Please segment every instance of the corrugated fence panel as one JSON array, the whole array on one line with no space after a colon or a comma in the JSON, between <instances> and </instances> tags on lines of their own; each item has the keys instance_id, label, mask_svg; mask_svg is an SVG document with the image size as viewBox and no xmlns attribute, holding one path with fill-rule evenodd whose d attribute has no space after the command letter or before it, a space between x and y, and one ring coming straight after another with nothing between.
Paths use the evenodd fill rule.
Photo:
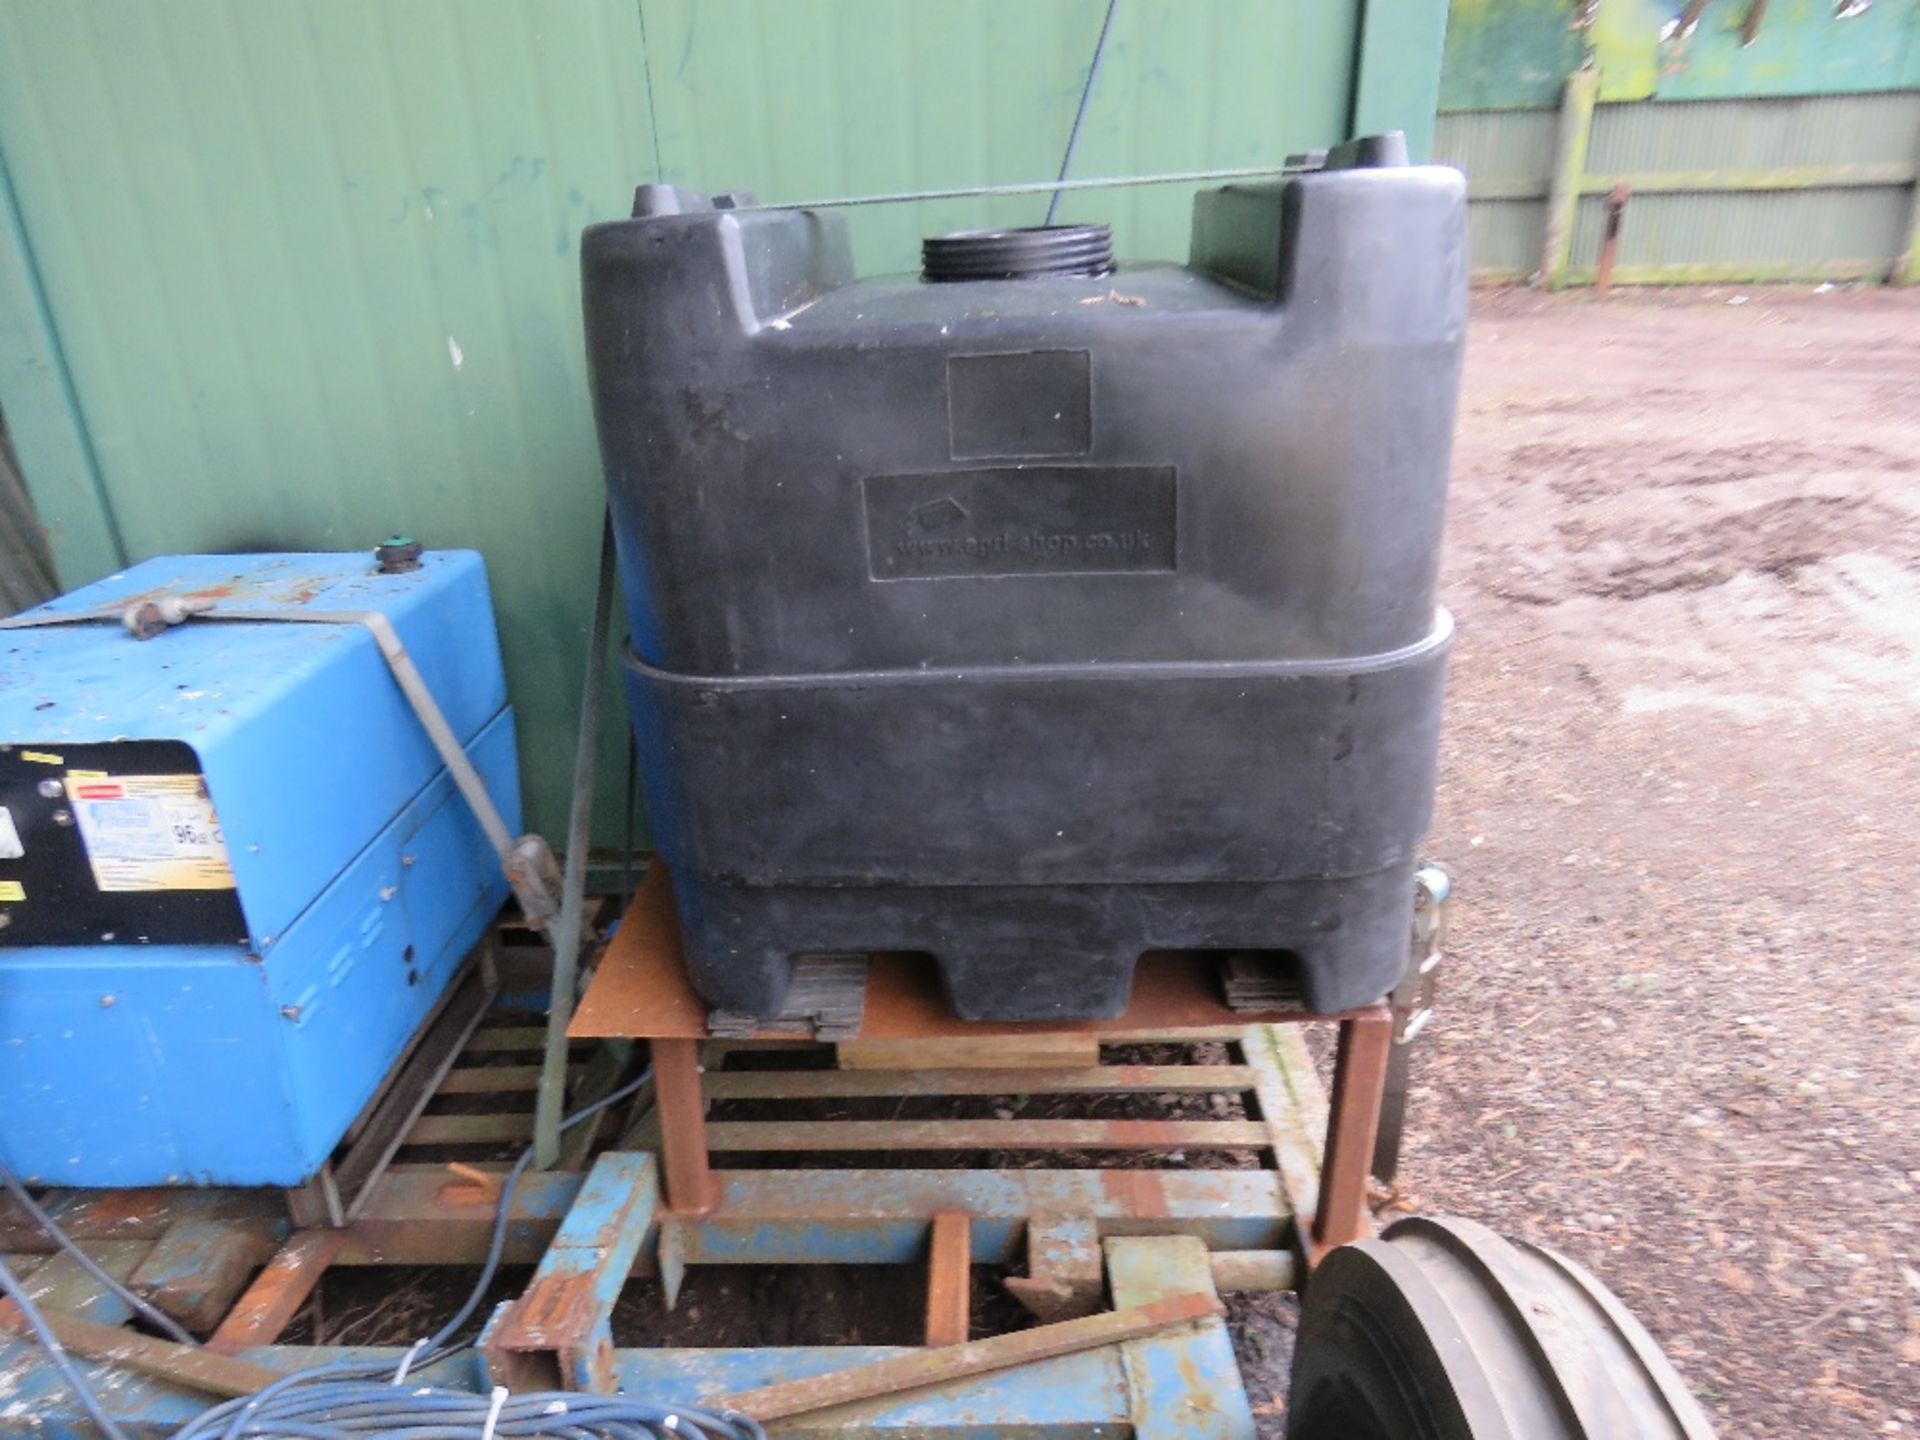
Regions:
<instances>
[{"instance_id":1,"label":"corrugated fence panel","mask_svg":"<svg viewBox=\"0 0 1920 1440\"><path fill-rule=\"evenodd\" d=\"M1553 164L1557 126L1557 110L1476 110L1441 115L1435 137L1435 160L1461 168L1470 184L1469 240L1473 269L1481 279L1525 278L1539 266L1545 213L1544 197ZM1501 191L1526 191L1526 198L1501 198Z\"/></svg>"},{"instance_id":2,"label":"corrugated fence panel","mask_svg":"<svg viewBox=\"0 0 1920 1440\"><path fill-rule=\"evenodd\" d=\"M561 826L601 496L581 353L576 248L583 224L626 213L633 183L658 176L707 188L753 186L772 199L1047 178L1056 169L1105 0L912 4L888 0L407 0L185 0L0 6L0 209L0 398L26 397L14 433L68 584L94 578L113 555L252 548L360 548L398 530L434 545L476 545L489 558L521 728L532 823L555 834ZM1133 0L1122 7L1074 169L1080 176L1265 163L1345 136L1361 1ZM861 260L874 268L914 265L920 235L964 224L1035 222L1044 200L865 210L854 218ZM1112 217L1125 254L1185 255L1188 193L1161 189L1072 197L1066 215ZM610 705L608 795L616 794L623 723Z\"/></svg>"},{"instance_id":3,"label":"corrugated fence panel","mask_svg":"<svg viewBox=\"0 0 1920 1440\"><path fill-rule=\"evenodd\" d=\"M1688 267L1701 280L1740 274L1756 279L1804 279L1883 275L1904 243L1914 198L1910 183L1764 190L1697 190L1633 194L1625 214L1618 261L1623 278L1640 278L1643 266ZM1920 152L1920 92L1745 100L1608 104L1596 108L1587 168L1588 175L1655 174L1664 171L1762 171L1796 167L1912 164ZM1604 222L1604 199L1591 195L1582 201L1575 223L1573 268L1577 275L1596 265ZM1676 268L1670 278L1681 281L1688 273Z\"/></svg>"},{"instance_id":4,"label":"corrugated fence panel","mask_svg":"<svg viewBox=\"0 0 1920 1440\"><path fill-rule=\"evenodd\" d=\"M1602 104L1595 111L1584 175L1590 191L1627 176L1634 182L1622 232L1617 272L1623 280L1804 279L1883 276L1907 243L1916 201L1911 177L1920 154L1920 91L1679 102L1655 101ZM1473 110L1441 115L1436 134L1436 158L1464 169L1469 178L1471 263L1481 279L1526 277L1538 267L1548 188L1555 157L1558 115L1554 110ZM1571 279L1589 280L1597 263L1606 206L1604 194L1588 193L1576 209ZM1683 171L1694 188L1661 188L1661 178Z\"/></svg>"},{"instance_id":5,"label":"corrugated fence panel","mask_svg":"<svg viewBox=\"0 0 1920 1440\"><path fill-rule=\"evenodd\" d=\"M1618 264L1623 283L1655 278L1669 284L1743 277L1757 281L1884 277L1902 240L1911 207L1909 191L1894 187L1818 191L1637 195L1629 204L1621 234ZM1576 217L1572 272L1577 280L1586 280L1597 263L1604 220L1604 198L1584 197ZM1646 266L1669 267L1669 274L1654 278L1639 272Z\"/></svg>"},{"instance_id":6,"label":"corrugated fence panel","mask_svg":"<svg viewBox=\"0 0 1920 1440\"><path fill-rule=\"evenodd\" d=\"M1866 94L1714 101L1603 104L1596 107L1587 165L1590 174L1704 168L1725 170L1885 161L1910 162L1920 155L1920 95L1912 90Z\"/></svg>"}]
</instances>

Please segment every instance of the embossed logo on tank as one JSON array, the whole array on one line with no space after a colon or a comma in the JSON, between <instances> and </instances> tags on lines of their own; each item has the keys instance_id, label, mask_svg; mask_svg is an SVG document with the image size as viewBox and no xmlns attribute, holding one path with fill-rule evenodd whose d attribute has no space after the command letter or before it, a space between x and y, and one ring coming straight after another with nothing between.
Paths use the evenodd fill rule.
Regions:
<instances>
[{"instance_id":1,"label":"embossed logo on tank","mask_svg":"<svg viewBox=\"0 0 1920 1440\"><path fill-rule=\"evenodd\" d=\"M1054 465L868 477L864 486L870 576L877 580L985 577L1030 574L1166 572L1176 568L1176 487L1173 467Z\"/></svg>"},{"instance_id":2,"label":"embossed logo on tank","mask_svg":"<svg viewBox=\"0 0 1920 1440\"><path fill-rule=\"evenodd\" d=\"M912 525L920 531L936 531L959 523L969 518L966 509L950 496L944 496L939 499L916 507L911 513Z\"/></svg>"}]
</instances>

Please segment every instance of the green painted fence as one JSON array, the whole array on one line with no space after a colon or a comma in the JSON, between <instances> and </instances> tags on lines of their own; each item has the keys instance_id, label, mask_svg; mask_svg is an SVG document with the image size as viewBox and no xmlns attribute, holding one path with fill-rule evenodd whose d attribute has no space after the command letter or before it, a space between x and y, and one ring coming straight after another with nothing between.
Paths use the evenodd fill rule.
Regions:
<instances>
[{"instance_id":1,"label":"green painted fence","mask_svg":"<svg viewBox=\"0 0 1920 1440\"><path fill-rule=\"evenodd\" d=\"M1464 169L1469 179L1470 247L1476 279L1509 282L1542 274L1549 284L1592 282L1598 262L1607 194L1617 183L1629 186L1616 275L1620 282L1677 284L1712 281L1920 280L1920 90L1826 96L1664 103L1598 104L1566 187L1568 242L1559 274L1546 254L1546 228L1564 118L1560 110L1469 111L1441 115L1435 143L1436 158Z\"/></svg>"},{"instance_id":2,"label":"green painted fence","mask_svg":"<svg viewBox=\"0 0 1920 1440\"><path fill-rule=\"evenodd\" d=\"M1435 155L1469 175L1472 261L1477 276L1495 281L1540 277L1550 286L1591 281L1597 267L1608 192L1620 184L1630 189L1616 275L1622 283L1920 278L1920 0L1473 0L1453 0L1444 53Z\"/></svg>"},{"instance_id":3,"label":"green painted fence","mask_svg":"<svg viewBox=\"0 0 1920 1440\"><path fill-rule=\"evenodd\" d=\"M1104 0L393 0L6 0L0 7L0 406L67 585L165 551L366 547L391 530L485 551L494 579L535 824L560 829L601 496L581 354L575 244L583 224L625 213L634 182L659 178L710 188L753 187L770 200L1039 179L1054 173L1104 9ZM1075 166L1081 176L1266 164L1346 137L1353 122L1430 133L1445 11L1438 0L1123 0ZM856 253L869 269L909 267L923 233L967 224L1035 222L1045 201L1025 197L856 212ZM1125 255L1184 256L1189 190L1174 188L1072 196L1064 214L1112 218Z\"/></svg>"}]
</instances>

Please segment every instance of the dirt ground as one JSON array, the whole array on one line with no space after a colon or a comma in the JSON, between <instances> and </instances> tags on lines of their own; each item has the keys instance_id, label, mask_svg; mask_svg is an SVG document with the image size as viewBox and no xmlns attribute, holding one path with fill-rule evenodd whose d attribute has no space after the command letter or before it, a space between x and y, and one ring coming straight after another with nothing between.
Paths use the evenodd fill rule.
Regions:
<instances>
[{"instance_id":1,"label":"dirt ground","mask_svg":"<svg viewBox=\"0 0 1920 1440\"><path fill-rule=\"evenodd\" d=\"M1433 854L1453 868L1459 899L1443 1010L1417 1076L1401 1185L1419 1210L1469 1215L1587 1262L1639 1313L1707 1405L1724 1437L1920 1434L1920 964L1911 948L1920 932L1920 295L1865 290L1721 290L1548 298L1520 291L1476 297L1457 451L1443 598L1459 619Z\"/></svg>"}]
</instances>

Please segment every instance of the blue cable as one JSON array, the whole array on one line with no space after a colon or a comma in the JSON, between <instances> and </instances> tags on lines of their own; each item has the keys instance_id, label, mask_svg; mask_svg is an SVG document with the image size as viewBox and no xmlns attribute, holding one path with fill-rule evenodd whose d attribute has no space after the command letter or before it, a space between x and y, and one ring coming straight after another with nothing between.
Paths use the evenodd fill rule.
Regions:
<instances>
[{"instance_id":1,"label":"blue cable","mask_svg":"<svg viewBox=\"0 0 1920 1440\"><path fill-rule=\"evenodd\" d=\"M132 1310L178 1343L196 1345L195 1338L172 1318L113 1277L67 1235L5 1165L0 1165L0 1183L24 1212L71 1258L98 1283L126 1303Z\"/></svg>"},{"instance_id":2,"label":"blue cable","mask_svg":"<svg viewBox=\"0 0 1920 1440\"><path fill-rule=\"evenodd\" d=\"M665 1405L637 1398L562 1391L490 1396L441 1386L392 1384L393 1361L343 1360L292 1372L254 1395L229 1400L202 1413L177 1431L173 1440L348 1440L358 1437L387 1436L415 1440L665 1440L766 1440L760 1423L735 1413ZM472 1343L452 1344L452 1338L471 1320L497 1272L504 1249L513 1192L533 1159L531 1146L517 1160L503 1183L486 1254L477 1282L457 1313L419 1348L418 1367L439 1363ZM127 1440L59 1343L18 1278L0 1260L0 1282L90 1418L108 1440ZM652 1077L651 1065L634 1081L562 1120L562 1132L633 1095ZM45 1212L29 1200L29 1213L71 1254L77 1249ZM109 1276L108 1287L133 1299Z\"/></svg>"},{"instance_id":3,"label":"blue cable","mask_svg":"<svg viewBox=\"0 0 1920 1440\"><path fill-rule=\"evenodd\" d=\"M52 1332L44 1316L14 1272L0 1258L0 1288L20 1311L34 1337L60 1372L91 1420L109 1440L126 1440L124 1433L116 1426Z\"/></svg>"},{"instance_id":4,"label":"blue cable","mask_svg":"<svg viewBox=\"0 0 1920 1440\"><path fill-rule=\"evenodd\" d=\"M1096 83L1119 0L1109 0L1081 95L1070 129L1059 171L1057 184L1063 184L1068 176L1082 127ZM1062 191L1057 187L1052 193L1043 223L1047 227L1053 226Z\"/></svg>"}]
</instances>

